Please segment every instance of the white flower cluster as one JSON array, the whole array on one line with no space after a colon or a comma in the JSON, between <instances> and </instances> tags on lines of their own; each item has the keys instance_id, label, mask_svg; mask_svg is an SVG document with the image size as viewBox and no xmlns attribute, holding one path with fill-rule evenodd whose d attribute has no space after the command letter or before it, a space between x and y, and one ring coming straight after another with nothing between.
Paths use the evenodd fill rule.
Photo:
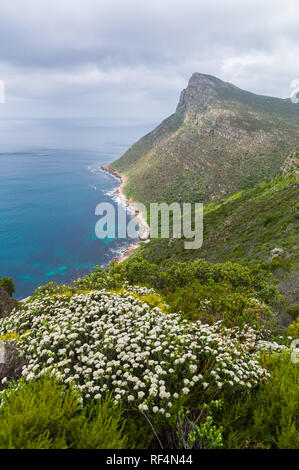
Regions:
<instances>
[{"instance_id":1,"label":"white flower cluster","mask_svg":"<svg viewBox=\"0 0 299 470\"><path fill-rule=\"evenodd\" d=\"M125 283L124 281L123 287L129 292L139 294L139 295L146 296L150 294L154 294L156 293L154 289L152 288L148 288L143 286L133 285L135 286L130 285L127 281Z\"/></svg>"},{"instance_id":2,"label":"white flower cluster","mask_svg":"<svg viewBox=\"0 0 299 470\"><path fill-rule=\"evenodd\" d=\"M280 353L283 351L290 351L290 349L286 346L273 341L271 341L262 340L258 342L258 348L261 350L275 352Z\"/></svg>"},{"instance_id":3,"label":"white flower cluster","mask_svg":"<svg viewBox=\"0 0 299 470\"><path fill-rule=\"evenodd\" d=\"M233 390L242 388L248 390L269 375L259 364L255 356L258 346L258 336L252 328L225 328L220 322L210 325L182 320L179 314L165 314L158 308L151 308L128 292L120 295L103 290L84 294L76 294L70 298L64 295L48 296L25 303L20 311L16 311L0 321L0 334L15 332L22 336L17 346L29 361L23 369L23 375L29 380L34 379L45 373L56 376L66 384L74 382L85 398L99 399L111 391L116 404L121 401L144 411L163 414L170 418L175 402L185 399L194 388L218 390L225 387Z\"/></svg>"}]
</instances>

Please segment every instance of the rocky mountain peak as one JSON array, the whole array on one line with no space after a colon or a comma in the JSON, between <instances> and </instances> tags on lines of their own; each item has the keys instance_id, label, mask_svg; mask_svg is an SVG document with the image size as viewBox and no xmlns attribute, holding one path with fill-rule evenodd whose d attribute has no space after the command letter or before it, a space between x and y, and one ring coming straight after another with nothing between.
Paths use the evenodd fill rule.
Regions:
<instances>
[{"instance_id":1,"label":"rocky mountain peak","mask_svg":"<svg viewBox=\"0 0 299 470\"><path fill-rule=\"evenodd\" d=\"M199 73L194 73L189 80L187 88L182 91L176 112L180 114L186 114L187 111L192 110L202 110L204 109L215 100L223 99L235 93L239 89L231 84L223 81L213 76Z\"/></svg>"}]
</instances>

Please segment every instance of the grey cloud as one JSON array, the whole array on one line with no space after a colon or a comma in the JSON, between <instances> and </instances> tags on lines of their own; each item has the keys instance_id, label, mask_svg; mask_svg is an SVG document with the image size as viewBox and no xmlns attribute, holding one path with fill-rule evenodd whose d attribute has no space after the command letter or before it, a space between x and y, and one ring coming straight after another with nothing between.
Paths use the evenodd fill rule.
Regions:
<instances>
[{"instance_id":1,"label":"grey cloud","mask_svg":"<svg viewBox=\"0 0 299 470\"><path fill-rule=\"evenodd\" d=\"M75 115L82 116L102 116L160 120L175 109L180 90L185 86L190 75L196 71L213 74L255 92L285 97L290 95L290 81L299 77L297 61L299 51L298 8L294 0L246 0L242 1L154 0L147 2L131 0L2 0L0 6L0 77L6 81L9 99L5 111L0 108L0 116L44 117L51 116L66 117Z\"/></svg>"}]
</instances>

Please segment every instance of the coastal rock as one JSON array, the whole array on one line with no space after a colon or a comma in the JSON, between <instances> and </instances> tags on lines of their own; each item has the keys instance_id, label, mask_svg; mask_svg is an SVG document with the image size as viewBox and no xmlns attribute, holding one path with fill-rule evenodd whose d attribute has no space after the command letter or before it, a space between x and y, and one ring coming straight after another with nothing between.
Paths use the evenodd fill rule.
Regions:
<instances>
[{"instance_id":1,"label":"coastal rock","mask_svg":"<svg viewBox=\"0 0 299 470\"><path fill-rule=\"evenodd\" d=\"M284 249L278 247L271 250L270 254L270 258L271 260L278 256L282 255L284 253Z\"/></svg>"},{"instance_id":2,"label":"coastal rock","mask_svg":"<svg viewBox=\"0 0 299 470\"><path fill-rule=\"evenodd\" d=\"M6 381L4 386L8 385L11 381L19 379L22 375L22 370L24 365L28 363L28 361L25 357L21 356L19 352L15 342L5 342L5 347L4 362L0 364L0 383L5 377Z\"/></svg>"},{"instance_id":3,"label":"coastal rock","mask_svg":"<svg viewBox=\"0 0 299 470\"><path fill-rule=\"evenodd\" d=\"M17 301L11 298L7 292L3 287L0 287L0 318L2 318L3 317L5 313L9 313L16 307Z\"/></svg>"},{"instance_id":4,"label":"coastal rock","mask_svg":"<svg viewBox=\"0 0 299 470\"><path fill-rule=\"evenodd\" d=\"M121 180L122 179L122 175L114 169L107 165L103 165L102 167L101 165L101 170L106 172L116 177Z\"/></svg>"}]
</instances>

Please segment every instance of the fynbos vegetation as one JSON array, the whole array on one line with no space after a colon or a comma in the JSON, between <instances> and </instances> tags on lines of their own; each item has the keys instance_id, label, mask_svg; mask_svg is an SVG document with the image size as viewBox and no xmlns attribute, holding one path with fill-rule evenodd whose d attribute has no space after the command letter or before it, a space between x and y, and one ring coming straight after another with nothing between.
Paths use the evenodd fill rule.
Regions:
<instances>
[{"instance_id":1,"label":"fynbos vegetation","mask_svg":"<svg viewBox=\"0 0 299 470\"><path fill-rule=\"evenodd\" d=\"M178 449L211 448L298 448L298 361L294 359L293 341L298 339L298 154L294 153L285 161L285 154L297 149L299 108L290 101L254 95L209 76L194 73L182 94L176 113L134 145L112 167L128 175L126 192L145 204L152 201L181 202L205 202L203 244L200 249L184 250L185 239L155 239L142 244L124 263L114 261L107 268L98 267L71 285L47 284L39 287L30 298L17 304L11 299L14 289L13 280L5 278L0 281L0 338L5 353L0 366L0 448L173 448Z\"/></svg>"}]
</instances>

